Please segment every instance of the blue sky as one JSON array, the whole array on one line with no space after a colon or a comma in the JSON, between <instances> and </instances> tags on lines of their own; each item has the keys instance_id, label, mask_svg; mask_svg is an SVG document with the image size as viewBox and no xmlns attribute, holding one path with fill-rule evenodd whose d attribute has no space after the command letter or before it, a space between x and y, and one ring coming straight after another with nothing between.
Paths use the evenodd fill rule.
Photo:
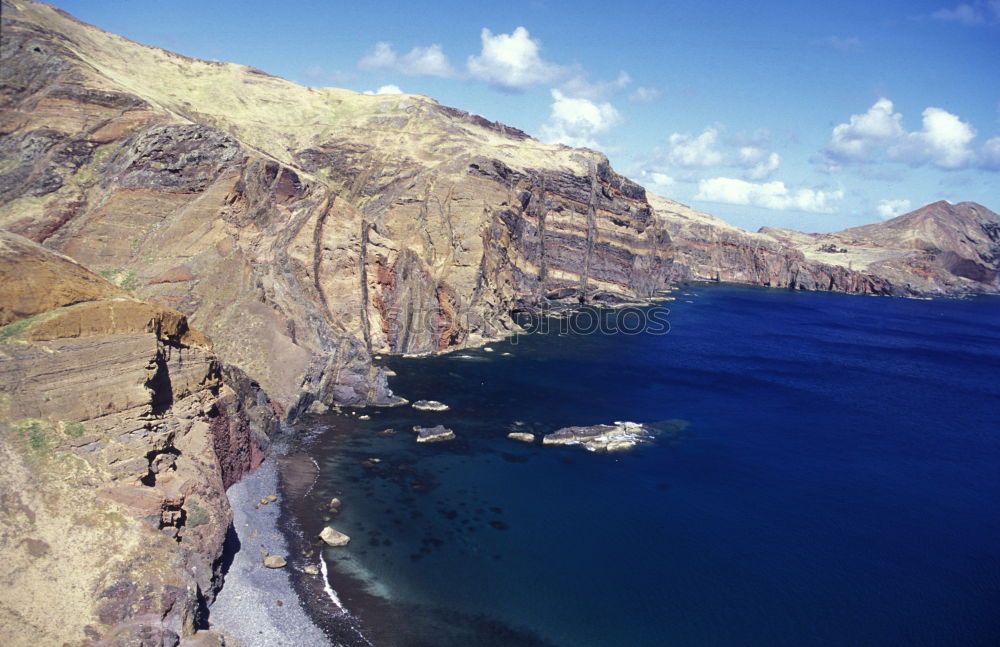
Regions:
<instances>
[{"instance_id":1,"label":"blue sky","mask_svg":"<svg viewBox=\"0 0 1000 647\"><path fill-rule=\"evenodd\" d=\"M196 57L245 63L305 85L416 93L521 128L544 140L589 146L607 153L616 169L657 192L753 230L767 224L823 232L880 220L939 199L976 201L1000 211L1000 0L843 1L839 3L678 1L609 3L592 1L410 2L106 1L57 0L53 3L84 20L137 41Z\"/></svg>"}]
</instances>

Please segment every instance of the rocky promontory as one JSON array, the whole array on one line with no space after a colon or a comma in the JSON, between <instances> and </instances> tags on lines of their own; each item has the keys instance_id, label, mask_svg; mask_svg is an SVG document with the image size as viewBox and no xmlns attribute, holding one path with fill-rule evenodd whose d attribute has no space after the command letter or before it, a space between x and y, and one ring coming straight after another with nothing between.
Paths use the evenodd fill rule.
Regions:
<instances>
[{"instance_id":1,"label":"rocky promontory","mask_svg":"<svg viewBox=\"0 0 1000 647\"><path fill-rule=\"evenodd\" d=\"M900 296L953 296L1000 293L1000 215L970 201L954 205L940 201L887 221L826 234L808 234L787 229L765 228L752 233L668 199L650 194L650 201L672 237L675 253L673 272L675 280L705 280L792 289Z\"/></svg>"}]
</instances>

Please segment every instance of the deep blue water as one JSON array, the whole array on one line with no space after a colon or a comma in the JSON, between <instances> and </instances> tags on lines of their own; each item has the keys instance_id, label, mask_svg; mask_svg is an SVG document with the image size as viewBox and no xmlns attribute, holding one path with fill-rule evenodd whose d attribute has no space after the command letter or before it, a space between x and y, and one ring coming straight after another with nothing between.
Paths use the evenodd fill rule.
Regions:
<instances>
[{"instance_id":1,"label":"deep blue water","mask_svg":"<svg viewBox=\"0 0 1000 647\"><path fill-rule=\"evenodd\" d=\"M715 287L693 289L667 304L671 329L667 335L529 335L481 349L422 359L386 358L395 391L411 399L438 399L453 407L441 414L407 408L368 410L371 421L330 415L311 424L328 429L311 450L322 468L313 503L339 494L345 508L331 524L354 537L348 548L327 549L333 585L368 626L376 644L398 646L557 645L562 647L1000 645L1000 299L926 301ZM688 430L618 456L589 453L581 448L529 446L505 438L516 420L541 433L571 424L687 420ZM457 441L417 446L409 426L438 423L456 430ZM375 433L391 426L392 437Z\"/></svg>"}]
</instances>

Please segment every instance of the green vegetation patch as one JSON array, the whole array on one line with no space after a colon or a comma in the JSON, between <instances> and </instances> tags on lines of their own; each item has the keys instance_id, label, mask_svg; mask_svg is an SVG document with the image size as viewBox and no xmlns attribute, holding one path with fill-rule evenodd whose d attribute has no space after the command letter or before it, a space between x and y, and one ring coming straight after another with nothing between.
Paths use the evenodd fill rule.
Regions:
<instances>
[{"instance_id":1,"label":"green vegetation patch","mask_svg":"<svg viewBox=\"0 0 1000 647\"><path fill-rule=\"evenodd\" d=\"M139 286L139 280L134 271L129 268L121 268L99 270L99 274L108 281L130 292L134 292Z\"/></svg>"},{"instance_id":2,"label":"green vegetation patch","mask_svg":"<svg viewBox=\"0 0 1000 647\"><path fill-rule=\"evenodd\" d=\"M197 527L209 523L210 519L210 514L206 509L193 502L192 502L187 505L186 521L186 525L191 528Z\"/></svg>"},{"instance_id":3,"label":"green vegetation patch","mask_svg":"<svg viewBox=\"0 0 1000 647\"><path fill-rule=\"evenodd\" d=\"M12 424L22 442L25 450L34 455L40 457L49 454L50 444L49 434L53 431L51 425L39 419L23 419Z\"/></svg>"},{"instance_id":4,"label":"green vegetation patch","mask_svg":"<svg viewBox=\"0 0 1000 647\"><path fill-rule=\"evenodd\" d=\"M77 421L63 421L63 430L64 434L72 438L80 438L85 432L85 428L83 424Z\"/></svg>"},{"instance_id":5,"label":"green vegetation patch","mask_svg":"<svg viewBox=\"0 0 1000 647\"><path fill-rule=\"evenodd\" d=\"M60 312L67 309L64 307L60 307L23 319L11 323L0 328L0 344L8 343L16 340L34 325L51 318Z\"/></svg>"},{"instance_id":6,"label":"green vegetation patch","mask_svg":"<svg viewBox=\"0 0 1000 647\"><path fill-rule=\"evenodd\" d=\"M20 335L32 325L42 319L45 315L45 313L16 321L0 328L0 343L6 343Z\"/></svg>"}]
</instances>

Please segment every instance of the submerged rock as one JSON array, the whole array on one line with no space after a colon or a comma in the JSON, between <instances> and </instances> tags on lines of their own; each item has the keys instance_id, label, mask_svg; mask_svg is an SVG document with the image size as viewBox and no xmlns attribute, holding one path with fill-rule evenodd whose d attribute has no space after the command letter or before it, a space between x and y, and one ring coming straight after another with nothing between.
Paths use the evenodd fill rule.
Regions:
<instances>
[{"instance_id":1,"label":"submerged rock","mask_svg":"<svg viewBox=\"0 0 1000 647\"><path fill-rule=\"evenodd\" d=\"M320 572L319 567L313 564L311 564L304 567L303 570L304 573L311 576L317 576Z\"/></svg>"},{"instance_id":2,"label":"submerged rock","mask_svg":"<svg viewBox=\"0 0 1000 647\"><path fill-rule=\"evenodd\" d=\"M512 432L507 434L507 438L518 441L526 443L534 443L536 439L534 434L526 432Z\"/></svg>"},{"instance_id":3,"label":"submerged rock","mask_svg":"<svg viewBox=\"0 0 1000 647\"><path fill-rule=\"evenodd\" d=\"M652 427L632 422L616 422L612 425L573 426L560 429L543 437L542 441L543 445L581 445L591 451L618 451L630 449L636 445L650 441L654 436L656 432Z\"/></svg>"},{"instance_id":4,"label":"submerged rock","mask_svg":"<svg viewBox=\"0 0 1000 647\"><path fill-rule=\"evenodd\" d=\"M451 440L456 437L453 431L441 425L437 425L433 427L426 427L414 426L413 430L418 434L416 439L418 443L436 442Z\"/></svg>"},{"instance_id":5,"label":"submerged rock","mask_svg":"<svg viewBox=\"0 0 1000 647\"><path fill-rule=\"evenodd\" d=\"M419 410L436 411L447 411L450 407L442 402L431 400L419 400L412 403L412 407Z\"/></svg>"}]
</instances>

